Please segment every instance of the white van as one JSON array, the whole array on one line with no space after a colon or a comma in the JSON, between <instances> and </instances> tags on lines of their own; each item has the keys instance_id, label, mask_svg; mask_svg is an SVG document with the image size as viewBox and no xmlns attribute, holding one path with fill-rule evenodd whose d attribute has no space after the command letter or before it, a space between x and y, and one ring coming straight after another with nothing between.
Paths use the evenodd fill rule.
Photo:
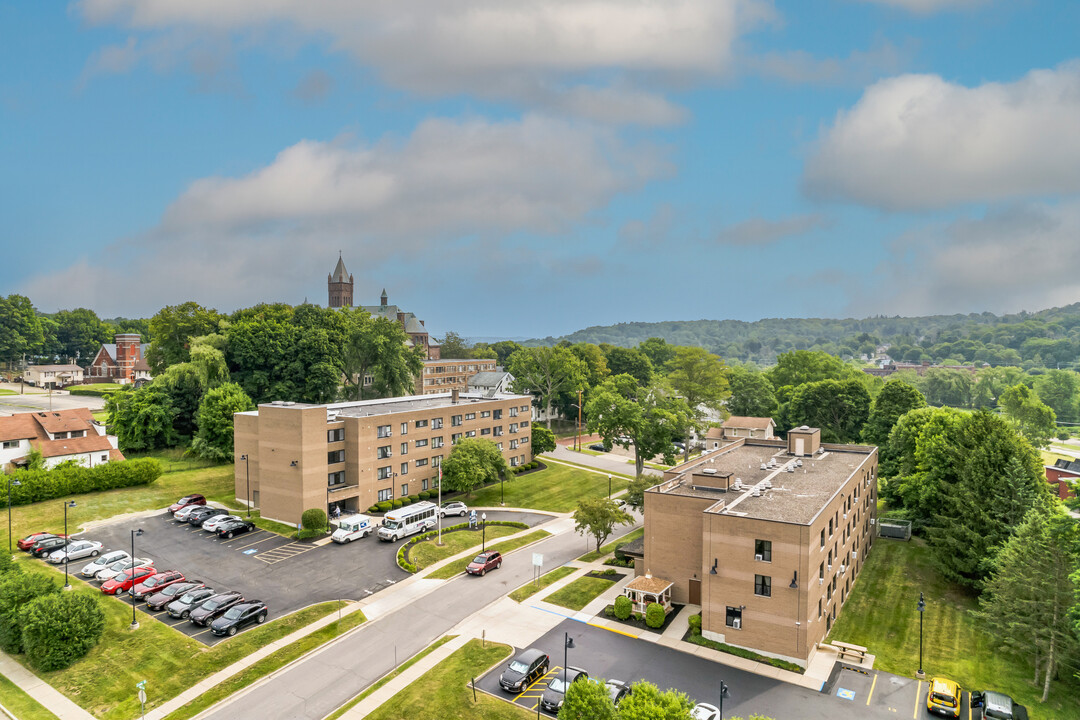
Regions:
<instances>
[{"instance_id":1,"label":"white van","mask_svg":"<svg viewBox=\"0 0 1080 720\"><path fill-rule=\"evenodd\" d=\"M435 528L438 507L430 501L422 501L387 513L378 532L379 539L392 542L413 534Z\"/></svg>"},{"instance_id":2,"label":"white van","mask_svg":"<svg viewBox=\"0 0 1080 720\"><path fill-rule=\"evenodd\" d=\"M375 527L375 521L369 516L360 514L349 517L340 521L337 528L332 535L332 540L340 544L346 544L354 540L363 538L372 533Z\"/></svg>"}]
</instances>

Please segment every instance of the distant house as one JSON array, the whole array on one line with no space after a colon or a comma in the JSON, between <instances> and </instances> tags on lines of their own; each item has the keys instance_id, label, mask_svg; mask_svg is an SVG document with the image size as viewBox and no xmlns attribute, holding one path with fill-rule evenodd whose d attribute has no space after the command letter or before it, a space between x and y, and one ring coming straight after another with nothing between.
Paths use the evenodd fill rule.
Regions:
<instances>
[{"instance_id":1,"label":"distant house","mask_svg":"<svg viewBox=\"0 0 1080 720\"><path fill-rule=\"evenodd\" d=\"M84 408L66 410L20 413L7 417L0 417L0 469L7 471L10 467L26 466L32 448L38 449L44 458L47 468L69 460L90 467L114 460L125 460L118 448L116 436L105 435L105 428L94 421L89 410Z\"/></svg>"},{"instance_id":2,"label":"distant house","mask_svg":"<svg viewBox=\"0 0 1080 720\"><path fill-rule=\"evenodd\" d=\"M1061 500L1073 496L1066 481L1074 482L1080 479L1080 460L1071 460L1060 458L1054 464L1045 466L1047 481L1053 486L1055 493Z\"/></svg>"},{"instance_id":3,"label":"distant house","mask_svg":"<svg viewBox=\"0 0 1080 720\"><path fill-rule=\"evenodd\" d=\"M113 382L121 384L130 384L141 385L152 380L150 368L145 359L148 344L142 342L139 334L117 334L113 344L103 344L95 356L86 373L87 378L93 382Z\"/></svg>"},{"instance_id":4,"label":"distant house","mask_svg":"<svg viewBox=\"0 0 1080 720\"><path fill-rule=\"evenodd\" d=\"M935 369L962 370L975 374L979 370L990 366L986 363L975 365L934 365L927 361L919 363L887 362L876 368L863 368L864 372L873 376L885 378L897 372L908 370L914 370L919 377L925 375L928 370Z\"/></svg>"},{"instance_id":5,"label":"distant house","mask_svg":"<svg viewBox=\"0 0 1080 720\"><path fill-rule=\"evenodd\" d=\"M497 394L510 392L510 387L515 379L513 375L497 367L494 371L477 372L468 379L468 391L482 393L486 396L493 396Z\"/></svg>"},{"instance_id":6,"label":"distant house","mask_svg":"<svg viewBox=\"0 0 1080 720\"><path fill-rule=\"evenodd\" d=\"M37 387L57 389L74 384L82 384L84 377L84 369L74 364L66 365L33 365L26 367L22 375L26 383Z\"/></svg>"}]
</instances>

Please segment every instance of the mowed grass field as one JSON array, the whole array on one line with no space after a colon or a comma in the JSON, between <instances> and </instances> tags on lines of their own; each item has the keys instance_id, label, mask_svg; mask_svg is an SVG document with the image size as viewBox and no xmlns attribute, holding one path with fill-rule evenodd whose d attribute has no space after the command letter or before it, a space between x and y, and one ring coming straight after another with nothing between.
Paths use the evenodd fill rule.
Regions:
<instances>
[{"instance_id":1,"label":"mowed grass field","mask_svg":"<svg viewBox=\"0 0 1080 720\"><path fill-rule=\"evenodd\" d=\"M442 536L443 546L438 546L435 538L417 543L409 548L409 561L416 566L418 571L428 567L446 558L451 557L470 548L475 548L479 553L484 537L484 530L459 530L451 532L444 532ZM491 525L486 528L487 547L491 547L493 541L520 532L524 529L509 526Z\"/></svg>"},{"instance_id":2,"label":"mowed grass field","mask_svg":"<svg viewBox=\"0 0 1080 720\"><path fill-rule=\"evenodd\" d=\"M608 493L608 475L550 462L545 470L523 475L504 482L505 502L507 507L527 508L555 512L573 512L577 507L578 501L585 498L606 497ZM472 506L481 507L494 507L500 504L500 489L498 482L461 499ZM612 494L616 495L627 489L628 479L614 474L611 481Z\"/></svg>"},{"instance_id":3,"label":"mowed grass field","mask_svg":"<svg viewBox=\"0 0 1080 720\"><path fill-rule=\"evenodd\" d=\"M1080 717L1080 684L1064 668L1061 673L1063 680L1053 683L1049 700L1045 705L1039 702L1042 687L1032 684L1034 670L1030 663L1006 654L991 641L993 629L984 626L970 614L978 605L976 597L968 591L943 579L932 565L929 549L921 539L904 542L877 538L849 598L827 639L865 645L877 658L874 668L913 678L919 664L919 620L917 606L920 591L924 592L927 604L924 619L924 668L929 676L944 675L971 690L993 689L1006 693L1030 709L1032 718L1074 720Z\"/></svg>"}]
</instances>

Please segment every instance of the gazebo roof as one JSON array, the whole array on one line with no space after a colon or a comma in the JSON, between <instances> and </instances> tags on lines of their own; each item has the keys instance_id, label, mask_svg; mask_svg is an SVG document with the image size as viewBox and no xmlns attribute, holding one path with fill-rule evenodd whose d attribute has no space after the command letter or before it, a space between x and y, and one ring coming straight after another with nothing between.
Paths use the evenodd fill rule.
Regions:
<instances>
[{"instance_id":1,"label":"gazebo roof","mask_svg":"<svg viewBox=\"0 0 1080 720\"><path fill-rule=\"evenodd\" d=\"M625 586L625 590L631 590L659 595L671 587L673 583L662 579L651 576L651 573L646 575L637 577Z\"/></svg>"}]
</instances>

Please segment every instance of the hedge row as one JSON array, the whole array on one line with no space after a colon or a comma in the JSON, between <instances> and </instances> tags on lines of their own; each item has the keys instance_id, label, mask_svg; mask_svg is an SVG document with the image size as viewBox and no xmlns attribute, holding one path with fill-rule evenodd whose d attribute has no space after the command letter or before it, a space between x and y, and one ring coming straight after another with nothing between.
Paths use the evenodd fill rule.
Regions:
<instances>
[{"instance_id":1,"label":"hedge row","mask_svg":"<svg viewBox=\"0 0 1080 720\"><path fill-rule=\"evenodd\" d=\"M518 474L537 469L539 466L538 462L533 461L529 463L511 468L511 470L514 474Z\"/></svg>"},{"instance_id":2,"label":"hedge row","mask_svg":"<svg viewBox=\"0 0 1080 720\"><path fill-rule=\"evenodd\" d=\"M17 470L10 479L22 483L17 487L11 487L10 505L21 505L83 493L144 485L154 482L161 474L161 464L154 458L142 458L130 460L104 463L91 468L71 463L63 463L49 470ZM7 507L9 502L7 482L0 486L0 507Z\"/></svg>"},{"instance_id":3,"label":"hedge row","mask_svg":"<svg viewBox=\"0 0 1080 720\"><path fill-rule=\"evenodd\" d=\"M368 514L383 513L396 509L424 500L430 500L438 495L437 491L423 491L417 494L410 495L405 498L398 499L390 501L381 501L372 506L367 510Z\"/></svg>"},{"instance_id":4,"label":"hedge row","mask_svg":"<svg viewBox=\"0 0 1080 720\"><path fill-rule=\"evenodd\" d=\"M83 396L104 397L110 394L123 390L126 386L106 384L100 384L96 385L92 384L91 385L75 386L69 387L68 391L70 395Z\"/></svg>"},{"instance_id":5,"label":"hedge row","mask_svg":"<svg viewBox=\"0 0 1080 720\"><path fill-rule=\"evenodd\" d=\"M417 568L407 558L409 548L413 545L437 536L440 532L437 530L423 533L402 544L397 554L397 561L399 566L408 573L417 573ZM513 521L488 521L486 525L497 525L513 527L523 529L530 527L524 523ZM441 530L444 533L469 529L469 523L463 523L444 528Z\"/></svg>"}]
</instances>

